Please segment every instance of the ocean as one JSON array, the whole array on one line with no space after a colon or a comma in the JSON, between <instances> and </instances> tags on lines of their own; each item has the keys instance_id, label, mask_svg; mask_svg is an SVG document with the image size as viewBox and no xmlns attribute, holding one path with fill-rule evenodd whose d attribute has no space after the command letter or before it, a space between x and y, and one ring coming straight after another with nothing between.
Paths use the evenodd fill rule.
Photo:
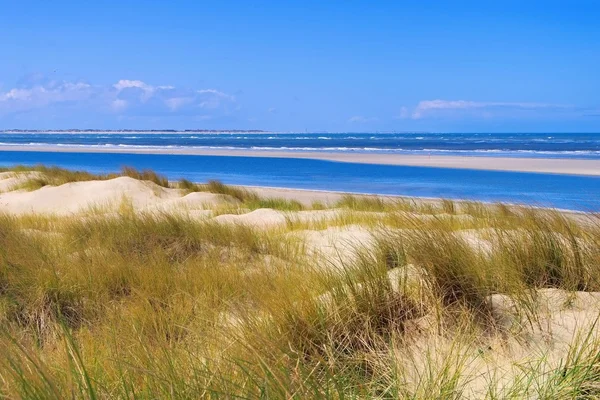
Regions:
<instances>
[{"instance_id":1,"label":"ocean","mask_svg":"<svg viewBox=\"0 0 600 400\"><path fill-rule=\"evenodd\" d=\"M480 156L567 158L600 159L600 134L568 133L391 133L244 133L237 132L225 133L163 132L144 133L140 132L48 133L0 132L0 145L53 146L59 147L142 148L168 149L179 148L204 149L244 149L290 151L309 151L416 154Z\"/></svg>"}]
</instances>

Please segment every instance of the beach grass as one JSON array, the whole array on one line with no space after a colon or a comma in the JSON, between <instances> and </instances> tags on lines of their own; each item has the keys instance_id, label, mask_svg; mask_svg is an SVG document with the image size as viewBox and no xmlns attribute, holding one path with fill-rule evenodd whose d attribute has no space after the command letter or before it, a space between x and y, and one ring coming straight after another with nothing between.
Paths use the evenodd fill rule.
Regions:
<instances>
[{"instance_id":1,"label":"beach grass","mask_svg":"<svg viewBox=\"0 0 600 400\"><path fill-rule=\"evenodd\" d=\"M270 208L287 212L288 224L269 229L197 219L184 213L152 213L121 206L116 212L61 216L37 214L0 214L0 395L7 398L335 398L405 398L409 399L510 398L598 398L600 338L598 331L599 300L600 224L596 215L571 217L551 210L450 201L422 204L415 201L348 196L337 203L328 218L305 221L297 219L295 211L328 208L322 204L311 207L287 200L263 198L255 192L218 183L165 182L159 175L127 169L122 174L188 192L207 191L228 196L236 209ZM322 232L349 232L350 228L364 233L360 240L331 251L311 251L310 236ZM45 185L111 178L35 167ZM565 315L579 318L571 336L554 341ZM22 167L12 172L32 171Z\"/></svg>"},{"instance_id":2,"label":"beach grass","mask_svg":"<svg viewBox=\"0 0 600 400\"><path fill-rule=\"evenodd\" d=\"M13 189L35 190L48 185L55 186L59 186L66 183L99 180L106 180L113 179L120 176L127 176L139 180L150 181L162 187L169 187L169 182L167 178L151 170L146 170L140 171L132 167L127 166L123 166L119 172L103 174L95 174L85 171L76 171L53 166L50 167L42 165L30 166L19 165L9 168L0 168L0 172L27 173L27 178Z\"/></svg>"}]
</instances>

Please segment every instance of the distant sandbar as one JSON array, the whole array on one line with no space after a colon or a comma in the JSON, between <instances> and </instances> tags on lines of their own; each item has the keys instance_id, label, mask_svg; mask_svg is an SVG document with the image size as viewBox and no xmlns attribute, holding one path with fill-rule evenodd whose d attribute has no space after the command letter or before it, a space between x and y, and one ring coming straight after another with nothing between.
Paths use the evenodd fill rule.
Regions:
<instances>
[{"instance_id":1,"label":"distant sandbar","mask_svg":"<svg viewBox=\"0 0 600 400\"><path fill-rule=\"evenodd\" d=\"M461 169L489 170L562 174L600 176L600 160L568 159L494 157L453 156L444 156L434 155L430 156L394 154L346 153L324 152L305 152L246 150L199 149L187 148L167 149L145 148L96 148L86 147L24 146L6 146L0 146L0 151L16 151L93 153L155 154L256 157L307 159L352 163L430 167Z\"/></svg>"}]
</instances>

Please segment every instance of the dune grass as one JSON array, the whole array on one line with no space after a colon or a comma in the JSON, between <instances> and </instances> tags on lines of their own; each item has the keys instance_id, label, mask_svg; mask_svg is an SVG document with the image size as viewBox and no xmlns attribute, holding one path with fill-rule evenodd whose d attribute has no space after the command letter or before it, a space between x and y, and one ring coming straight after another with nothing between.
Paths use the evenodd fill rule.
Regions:
<instances>
[{"instance_id":1,"label":"dune grass","mask_svg":"<svg viewBox=\"0 0 600 400\"><path fill-rule=\"evenodd\" d=\"M66 183L99 180L108 180L123 176L143 181L148 181L165 188L176 187L188 193L195 192L207 192L226 195L240 202L240 207L252 210L263 208L270 208L283 211L299 211L307 208L297 201L278 198L264 198L251 190L224 184L219 181L211 180L205 184L198 184L182 178L178 182L172 183L165 177L151 170L140 171L132 167L123 166L119 172L102 174L94 174L84 171L75 171L58 167L48 167L43 165L31 166L18 165L10 168L0 168L0 172L26 173L27 177L16 185L12 190L20 190L33 191L46 186L59 186Z\"/></svg>"},{"instance_id":2,"label":"dune grass","mask_svg":"<svg viewBox=\"0 0 600 400\"><path fill-rule=\"evenodd\" d=\"M341 209L329 219L305 222L295 221L292 212L304 209L299 203L275 199L262 199L247 190L210 182L203 186L180 180L178 187L185 191L209 191L235 197L238 209L273 208L289 211L290 223L277 229L261 229L194 219L185 214L145 213L123 206L118 213L82 216L0 215L0 396L10 398L351 398L457 399L462 398L598 398L599 303L600 225L596 216L574 219L558 212L510 206L446 201L424 205L406 200L397 201L347 196L337 204ZM298 231L356 225L372 234L373 243L357 243L354 256L340 266L311 251ZM577 311L577 303L589 298L587 319L566 343L553 342L553 313ZM97 175L71 175L40 169L54 185L65 180L97 179ZM549 292L564 299L549 312ZM152 174L129 171L136 179L153 180ZM516 360L509 355L525 350L527 356Z\"/></svg>"},{"instance_id":3,"label":"dune grass","mask_svg":"<svg viewBox=\"0 0 600 400\"><path fill-rule=\"evenodd\" d=\"M146 170L140 171L132 167L125 166L121 168L120 172L103 174L95 174L84 171L76 171L53 166L50 167L42 165L30 166L19 165L9 168L0 168L0 172L4 172L25 173L29 174L28 178L18 185L15 189L36 190L47 185L58 186L66 183L96 180L107 180L122 176L127 176L139 180L150 181L162 187L169 187L169 181L164 177L151 170Z\"/></svg>"},{"instance_id":4,"label":"dune grass","mask_svg":"<svg viewBox=\"0 0 600 400\"><path fill-rule=\"evenodd\" d=\"M260 196L255 192L249 189L227 185L219 181L211 180L205 184L196 184L182 178L178 183L178 187L188 192L209 192L229 196L236 200L240 203L240 207L251 210L255 210L261 208L269 208L282 211L297 211L304 210L305 206L298 201L279 198L264 198Z\"/></svg>"}]
</instances>

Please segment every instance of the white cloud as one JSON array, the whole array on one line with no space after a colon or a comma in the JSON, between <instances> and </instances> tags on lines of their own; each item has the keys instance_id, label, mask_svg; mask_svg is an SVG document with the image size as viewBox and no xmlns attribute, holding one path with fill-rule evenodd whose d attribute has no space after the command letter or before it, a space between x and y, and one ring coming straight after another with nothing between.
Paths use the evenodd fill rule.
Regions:
<instances>
[{"instance_id":1,"label":"white cloud","mask_svg":"<svg viewBox=\"0 0 600 400\"><path fill-rule=\"evenodd\" d=\"M113 85L113 87L119 91L121 91L128 88L138 88L143 90L152 92L154 89L153 87L139 80L130 80L122 79Z\"/></svg>"},{"instance_id":2,"label":"white cloud","mask_svg":"<svg viewBox=\"0 0 600 400\"><path fill-rule=\"evenodd\" d=\"M91 85L81 82L74 83L68 82L63 82L61 86L62 86L62 89L70 91L80 91L87 90L91 88Z\"/></svg>"},{"instance_id":3,"label":"white cloud","mask_svg":"<svg viewBox=\"0 0 600 400\"><path fill-rule=\"evenodd\" d=\"M0 91L0 115L4 115L34 110L51 110L54 114L60 107L67 106L83 110L87 112L109 112L124 116L135 116L186 115L190 116L211 114L215 116L223 115L235 111L236 104L235 97L215 89L201 89L179 88L169 85L155 86L139 80L122 79L111 85L95 86L82 82L52 81L37 79L28 86L11 88L5 91Z\"/></svg>"},{"instance_id":4,"label":"white cloud","mask_svg":"<svg viewBox=\"0 0 600 400\"><path fill-rule=\"evenodd\" d=\"M0 112L19 112L59 103L72 103L89 99L93 95L94 89L91 85L81 82L63 82L51 81L44 85L37 85L27 88L14 88L0 94Z\"/></svg>"},{"instance_id":5,"label":"white cloud","mask_svg":"<svg viewBox=\"0 0 600 400\"><path fill-rule=\"evenodd\" d=\"M353 122L351 123L358 122L365 122L366 120L366 118L362 116L353 116L348 119L348 122Z\"/></svg>"},{"instance_id":6,"label":"white cloud","mask_svg":"<svg viewBox=\"0 0 600 400\"><path fill-rule=\"evenodd\" d=\"M377 118L373 117L368 117L357 115L358 116L353 116L348 119L348 122L353 123L361 123L374 122L378 120Z\"/></svg>"},{"instance_id":7,"label":"white cloud","mask_svg":"<svg viewBox=\"0 0 600 400\"><path fill-rule=\"evenodd\" d=\"M192 103L194 99L190 97L172 97L174 98L169 98L165 100L165 105L166 103L167 107L173 111L175 111L185 105Z\"/></svg>"},{"instance_id":8,"label":"white cloud","mask_svg":"<svg viewBox=\"0 0 600 400\"><path fill-rule=\"evenodd\" d=\"M111 106L112 109L117 112L120 112L126 109L128 105L127 101L126 101L122 99L116 99L112 101Z\"/></svg>"},{"instance_id":9,"label":"white cloud","mask_svg":"<svg viewBox=\"0 0 600 400\"><path fill-rule=\"evenodd\" d=\"M202 94L207 94L231 100L235 100L235 98L233 95L229 95L215 89L203 89L201 90L197 90L197 93Z\"/></svg>"},{"instance_id":10,"label":"white cloud","mask_svg":"<svg viewBox=\"0 0 600 400\"><path fill-rule=\"evenodd\" d=\"M195 91L200 101L199 107L207 109L213 109L221 107L223 104L227 104L235 102L235 97L215 89L203 89Z\"/></svg>"},{"instance_id":11,"label":"white cloud","mask_svg":"<svg viewBox=\"0 0 600 400\"><path fill-rule=\"evenodd\" d=\"M32 92L31 90L19 89L11 89L11 90L5 93L0 97L0 101L19 100L23 100L21 101L28 100L31 96Z\"/></svg>"},{"instance_id":12,"label":"white cloud","mask_svg":"<svg viewBox=\"0 0 600 400\"><path fill-rule=\"evenodd\" d=\"M430 100L420 101L411 114L411 118L418 119L434 114L439 111L450 110L477 110L482 111L482 115L487 116L492 116L489 110L494 109L510 109L533 110L547 109L570 108L569 106L553 104L520 102L480 102L460 100Z\"/></svg>"},{"instance_id":13,"label":"white cloud","mask_svg":"<svg viewBox=\"0 0 600 400\"><path fill-rule=\"evenodd\" d=\"M141 91L140 98L142 101L146 101L150 99L153 95L156 89L153 86L149 85L142 81L138 80L130 80L122 79L112 86L117 90L118 94L128 89L139 90Z\"/></svg>"},{"instance_id":14,"label":"white cloud","mask_svg":"<svg viewBox=\"0 0 600 400\"><path fill-rule=\"evenodd\" d=\"M408 108L403 106L403 107L400 108L400 112L397 118L401 119L405 119L410 118L411 114Z\"/></svg>"}]
</instances>

